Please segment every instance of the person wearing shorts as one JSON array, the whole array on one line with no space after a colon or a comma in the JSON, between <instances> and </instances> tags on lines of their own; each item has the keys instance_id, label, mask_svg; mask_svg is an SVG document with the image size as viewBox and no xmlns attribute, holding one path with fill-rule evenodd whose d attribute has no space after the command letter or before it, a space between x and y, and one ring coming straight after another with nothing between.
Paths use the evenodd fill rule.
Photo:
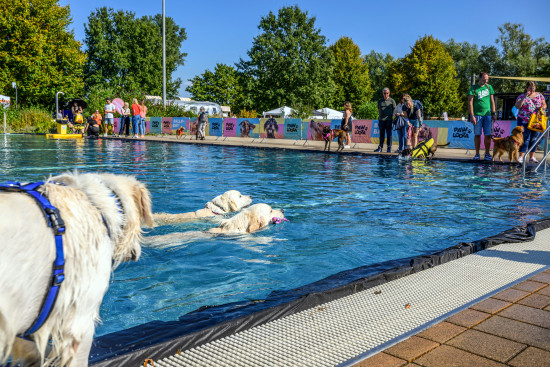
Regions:
<instances>
[{"instance_id":1,"label":"person wearing shorts","mask_svg":"<svg viewBox=\"0 0 550 367\"><path fill-rule=\"evenodd\" d=\"M114 113L116 110L115 106L112 103L110 98L106 98L106 103L104 107L105 125L105 131L104 136L106 136L109 134L113 134Z\"/></svg>"},{"instance_id":2,"label":"person wearing shorts","mask_svg":"<svg viewBox=\"0 0 550 367\"><path fill-rule=\"evenodd\" d=\"M341 123L341 129L345 131L346 135L344 148L349 150L351 141L350 134L352 126L352 107L350 102L345 102L344 105L344 112L343 117Z\"/></svg>"},{"instance_id":3,"label":"person wearing shorts","mask_svg":"<svg viewBox=\"0 0 550 367\"><path fill-rule=\"evenodd\" d=\"M473 160L480 160L481 136L482 132L484 136L485 153L484 160L491 161L492 157L490 153L490 148L492 136L493 123L496 118L496 111L494 99L494 90L488 83L489 78L487 73L483 72L479 74L478 82L470 87L468 91L468 104L470 117L470 121L474 126L474 141L476 152Z\"/></svg>"}]
</instances>

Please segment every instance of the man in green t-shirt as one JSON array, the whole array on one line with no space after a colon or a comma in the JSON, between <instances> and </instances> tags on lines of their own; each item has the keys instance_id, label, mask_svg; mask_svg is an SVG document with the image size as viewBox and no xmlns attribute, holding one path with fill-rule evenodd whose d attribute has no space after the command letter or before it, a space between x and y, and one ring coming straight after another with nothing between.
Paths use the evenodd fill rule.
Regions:
<instances>
[{"instance_id":1,"label":"man in green t-shirt","mask_svg":"<svg viewBox=\"0 0 550 367\"><path fill-rule=\"evenodd\" d=\"M474 160L480 160L481 135L483 130L485 150L486 151L484 159L489 161L493 159L490 153L490 147L492 135L492 124L496 118L496 112L494 98L494 91L491 85L487 84L489 79L488 74L484 72L479 74L478 83L470 87L468 91L468 102L470 118L470 122L474 125L474 139L476 154Z\"/></svg>"}]
</instances>

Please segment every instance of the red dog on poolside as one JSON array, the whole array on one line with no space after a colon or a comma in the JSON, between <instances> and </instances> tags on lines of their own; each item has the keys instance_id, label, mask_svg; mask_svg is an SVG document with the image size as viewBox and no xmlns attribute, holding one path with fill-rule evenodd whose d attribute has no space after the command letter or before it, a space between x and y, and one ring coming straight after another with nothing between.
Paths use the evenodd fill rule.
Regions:
<instances>
[{"instance_id":1,"label":"red dog on poolside","mask_svg":"<svg viewBox=\"0 0 550 367\"><path fill-rule=\"evenodd\" d=\"M176 136L177 140L179 138L183 138L184 131L185 131L184 127L181 127L176 130Z\"/></svg>"}]
</instances>

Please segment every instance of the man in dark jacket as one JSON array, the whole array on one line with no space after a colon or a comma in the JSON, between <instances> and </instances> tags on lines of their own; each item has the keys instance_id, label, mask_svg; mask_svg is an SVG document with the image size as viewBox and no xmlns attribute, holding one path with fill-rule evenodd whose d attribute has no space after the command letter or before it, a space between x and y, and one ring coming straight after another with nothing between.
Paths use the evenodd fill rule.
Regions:
<instances>
[{"instance_id":1,"label":"man in dark jacket","mask_svg":"<svg viewBox=\"0 0 550 367\"><path fill-rule=\"evenodd\" d=\"M378 113L379 115L378 120L380 136L379 141L379 145L375 152L382 152L385 138L386 136L387 146L387 153L391 152L392 136L392 122L393 114L396 104L394 100L390 97L390 92L389 88L384 88L382 92L383 92L383 98L379 99L378 104Z\"/></svg>"}]
</instances>

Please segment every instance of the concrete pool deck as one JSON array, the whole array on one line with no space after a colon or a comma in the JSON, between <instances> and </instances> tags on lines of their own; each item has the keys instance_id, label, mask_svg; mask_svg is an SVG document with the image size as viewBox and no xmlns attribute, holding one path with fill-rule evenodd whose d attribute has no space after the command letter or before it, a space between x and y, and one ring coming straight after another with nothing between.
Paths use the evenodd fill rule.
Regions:
<instances>
[{"instance_id":1,"label":"concrete pool deck","mask_svg":"<svg viewBox=\"0 0 550 367\"><path fill-rule=\"evenodd\" d=\"M226 146L257 148L279 149L305 151L323 151L324 147L324 142L320 141L314 141L283 139L273 139L229 137L225 138L221 137L207 136L204 141L191 139L189 135L182 139L177 139L175 136L169 135L156 136L148 135L144 138L136 138L116 137L110 136L101 138L136 141L151 141L173 143L207 145ZM475 154L475 150L440 147L435 154L435 159L443 160L464 161L472 161ZM344 149L342 154L351 154L393 156L397 155L395 152L391 153L375 153L374 150L379 146L376 144L359 143L352 144L350 149ZM338 146L337 142L332 142L331 149L331 153L336 154L335 151ZM539 151L535 154L538 160L542 159L543 153ZM507 155L503 155L504 164L508 164L507 159ZM398 148L395 144L391 147L394 151ZM480 152L484 155L484 149ZM528 166L534 166L531 162Z\"/></svg>"}]
</instances>

